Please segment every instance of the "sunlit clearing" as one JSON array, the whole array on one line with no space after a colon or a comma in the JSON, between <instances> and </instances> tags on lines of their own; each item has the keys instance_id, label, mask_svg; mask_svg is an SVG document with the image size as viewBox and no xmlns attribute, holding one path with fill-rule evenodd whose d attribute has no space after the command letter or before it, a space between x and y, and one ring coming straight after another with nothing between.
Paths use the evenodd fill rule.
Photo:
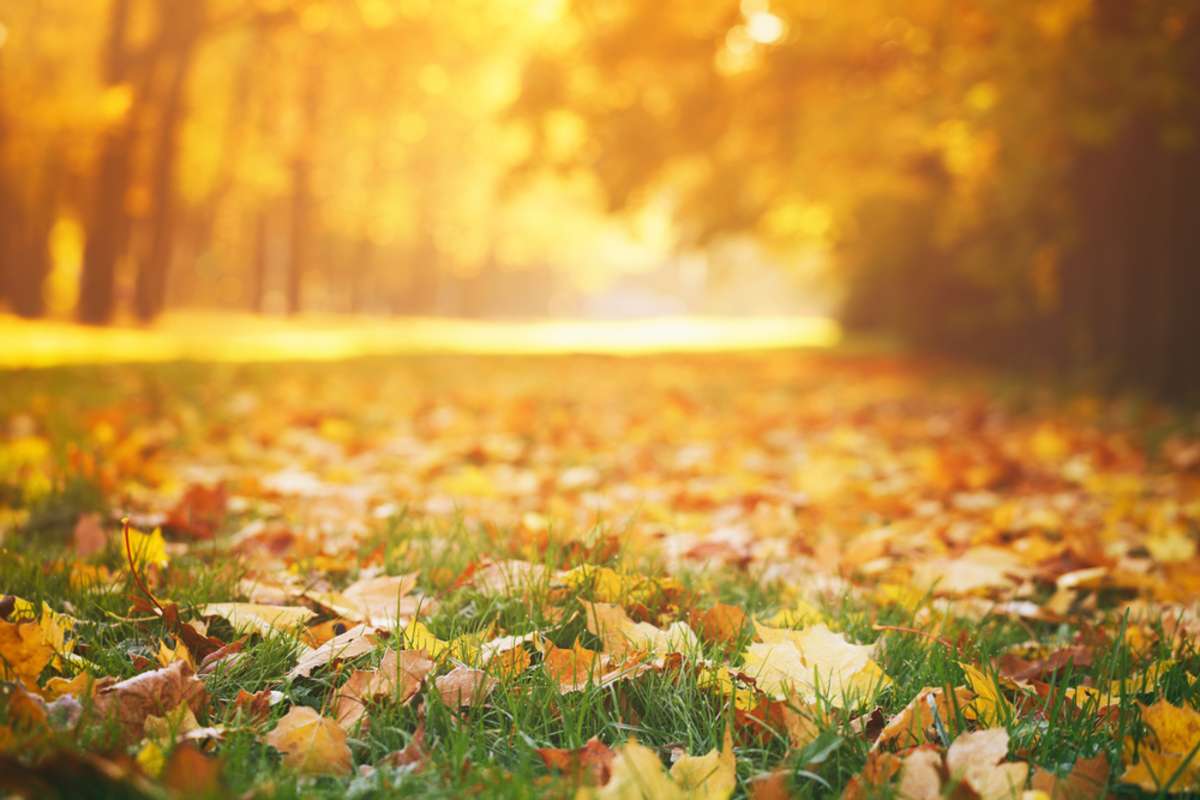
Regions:
<instances>
[{"instance_id":1,"label":"sunlit clearing","mask_svg":"<svg viewBox=\"0 0 1200 800\"><path fill-rule=\"evenodd\" d=\"M757 317L753 318L681 317L619 321L550 320L523 322L421 318L396 320L314 315L288 320L240 314L184 312L169 315L153 328L110 327L101 329L56 322L29 322L10 317L0 318L0 367L38 367L84 363L156 362L182 360L235 362L329 360L378 355L412 353L534 354L581 353L634 355L667 352L723 352L745 350L832 347L842 339L839 324L826 317Z\"/></svg>"}]
</instances>

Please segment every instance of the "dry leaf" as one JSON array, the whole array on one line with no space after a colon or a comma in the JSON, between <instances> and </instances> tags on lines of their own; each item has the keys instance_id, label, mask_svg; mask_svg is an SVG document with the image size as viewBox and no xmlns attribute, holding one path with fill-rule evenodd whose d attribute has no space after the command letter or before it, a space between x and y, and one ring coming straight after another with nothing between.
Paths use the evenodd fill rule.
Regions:
<instances>
[{"instance_id":1,"label":"dry leaf","mask_svg":"<svg viewBox=\"0 0 1200 800\"><path fill-rule=\"evenodd\" d=\"M337 659L349 659L365 654L375 648L376 640L366 625L359 625L332 639L315 649L309 648L302 652L296 665L288 674L288 678L306 677L319 667L324 666Z\"/></svg>"},{"instance_id":2,"label":"dry leaf","mask_svg":"<svg viewBox=\"0 0 1200 800\"><path fill-rule=\"evenodd\" d=\"M352 768L352 756L348 745L346 732L335 720L321 716L316 710L305 706L293 706L265 738L265 742L283 754L284 764L302 774L348 774Z\"/></svg>"},{"instance_id":3,"label":"dry leaf","mask_svg":"<svg viewBox=\"0 0 1200 800\"><path fill-rule=\"evenodd\" d=\"M964 687L954 688L953 704L942 688L928 687L923 689L898 713L885 725L875 742L874 749L893 744L900 749L922 744L926 741L926 734L934 726L934 711L930 704L931 698L936 706L937 714L942 724L948 728L956 718L955 707L963 710L974 695Z\"/></svg>"},{"instance_id":4,"label":"dry leaf","mask_svg":"<svg viewBox=\"0 0 1200 800\"><path fill-rule=\"evenodd\" d=\"M983 800L1006 800L1020 796L1024 789L1030 773L1030 765L1022 763L1001 763L1007 754L1009 737L1007 731L1001 727L961 734L949 747L946 754L946 764L951 780L964 782Z\"/></svg>"},{"instance_id":5,"label":"dry leaf","mask_svg":"<svg viewBox=\"0 0 1200 800\"><path fill-rule=\"evenodd\" d=\"M103 551L107 545L107 537L103 529L99 513L86 513L79 516L73 531L73 543L76 556L85 559Z\"/></svg>"},{"instance_id":6,"label":"dry leaf","mask_svg":"<svg viewBox=\"0 0 1200 800\"><path fill-rule=\"evenodd\" d=\"M836 708L861 700L890 681L872 659L874 645L852 645L841 634L833 633L825 625L817 625L800 631L776 630L758 626L759 634L767 641L750 645L745 656L745 672L753 677L761 690L777 699L782 699L794 693L804 702L811 703L822 697Z\"/></svg>"},{"instance_id":7,"label":"dry leaf","mask_svg":"<svg viewBox=\"0 0 1200 800\"><path fill-rule=\"evenodd\" d=\"M335 694L333 705L335 718L344 728L349 729L364 715L367 703L383 699L387 699L400 704L408 702L419 690L425 678L434 667L434 662L425 657L421 651L401 651L387 650L377 670L355 670L347 681Z\"/></svg>"},{"instance_id":8,"label":"dry leaf","mask_svg":"<svg viewBox=\"0 0 1200 800\"><path fill-rule=\"evenodd\" d=\"M35 685L39 675L50 663L55 655L54 648L46 639L43 627L37 622L10 622L0 620L0 679L21 681L29 685Z\"/></svg>"},{"instance_id":9,"label":"dry leaf","mask_svg":"<svg viewBox=\"0 0 1200 800\"><path fill-rule=\"evenodd\" d=\"M602 640L605 653L621 660L636 653L661 657L674 653L691 654L698 650L698 640L695 634L685 622L679 621L673 623L664 630L647 623L634 623L620 606L604 603L586 603L587 629Z\"/></svg>"},{"instance_id":10,"label":"dry leaf","mask_svg":"<svg viewBox=\"0 0 1200 800\"><path fill-rule=\"evenodd\" d=\"M199 609L200 616L218 616L226 619L237 632L242 634L257 633L265 636L274 631L289 631L304 625L315 614L310 609L298 606L279 606L249 603L232 602L207 604Z\"/></svg>"},{"instance_id":11,"label":"dry leaf","mask_svg":"<svg viewBox=\"0 0 1200 800\"><path fill-rule=\"evenodd\" d=\"M594 737L587 741L583 747L576 749L540 748L536 751L547 767L564 773L576 782L586 781L594 785L602 785L608 782L611 774L611 764L617 753Z\"/></svg>"},{"instance_id":12,"label":"dry leaf","mask_svg":"<svg viewBox=\"0 0 1200 800\"><path fill-rule=\"evenodd\" d=\"M1050 800L1103 800L1107 795L1107 785L1110 774L1110 766L1107 756L1102 752L1098 755L1088 759L1078 759L1065 776L1058 776L1043 769L1037 769L1032 780L1033 789L1045 793Z\"/></svg>"},{"instance_id":13,"label":"dry leaf","mask_svg":"<svg viewBox=\"0 0 1200 800\"><path fill-rule=\"evenodd\" d=\"M727 645L735 643L739 639L748 619L744 611L735 606L718 603L704 612L692 614L692 625L701 638L714 643Z\"/></svg>"},{"instance_id":14,"label":"dry leaf","mask_svg":"<svg viewBox=\"0 0 1200 800\"><path fill-rule=\"evenodd\" d=\"M421 610L428 612L433 609L433 603L427 599L408 595L416 585L417 578L415 574L392 576L379 576L359 579L341 592L309 593L312 599L343 617L361 622L369 626L386 629L406 624Z\"/></svg>"},{"instance_id":15,"label":"dry leaf","mask_svg":"<svg viewBox=\"0 0 1200 800\"><path fill-rule=\"evenodd\" d=\"M163 668L141 674L120 682L96 689L94 700L96 712L103 717L112 717L121 725L128 741L140 738L146 718L153 716L162 716L184 703L195 713L200 713L207 701L207 693L203 684L184 661L176 661Z\"/></svg>"},{"instance_id":16,"label":"dry leaf","mask_svg":"<svg viewBox=\"0 0 1200 800\"><path fill-rule=\"evenodd\" d=\"M601 653L582 647L577 640L572 648L566 649L549 645L543 655L543 668L558 685L561 692L571 692L580 690L593 681L599 680L604 662L604 657Z\"/></svg>"},{"instance_id":17,"label":"dry leaf","mask_svg":"<svg viewBox=\"0 0 1200 800\"><path fill-rule=\"evenodd\" d=\"M1190 708L1172 705L1165 700L1160 700L1152 705L1143 707L1141 718L1149 733L1134 750L1133 742L1127 743L1125 752L1132 756L1136 751L1137 759L1136 763L1128 763L1120 779L1122 783L1132 783L1152 793L1166 789L1173 793L1183 793L1200 787L1200 759L1197 755L1200 747L1200 712ZM1169 787L1165 785L1173 776L1176 780Z\"/></svg>"},{"instance_id":18,"label":"dry leaf","mask_svg":"<svg viewBox=\"0 0 1200 800\"><path fill-rule=\"evenodd\" d=\"M435 679L435 687L445 705L452 709L475 705L485 700L498 683L495 678L480 670L459 666L448 673Z\"/></svg>"}]
</instances>

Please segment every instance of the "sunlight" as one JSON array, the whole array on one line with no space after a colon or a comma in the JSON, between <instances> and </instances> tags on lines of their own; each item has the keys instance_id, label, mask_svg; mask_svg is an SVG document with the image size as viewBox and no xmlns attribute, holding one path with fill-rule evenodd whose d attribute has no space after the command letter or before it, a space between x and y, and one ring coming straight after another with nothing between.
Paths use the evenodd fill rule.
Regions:
<instances>
[{"instance_id":1,"label":"sunlight","mask_svg":"<svg viewBox=\"0 0 1200 800\"><path fill-rule=\"evenodd\" d=\"M216 312L176 312L149 328L112 326L100 329L68 323L0 317L0 367L41 367L89 363L140 363L185 360L230 362L317 361L394 354L443 353L480 354L555 354L572 353L636 355L670 352L720 352L833 347L841 341L841 327L831 318L816 316L734 318L687 316L614 321L569 320L487 321L438 318L380 319L313 314L295 320Z\"/></svg>"}]
</instances>

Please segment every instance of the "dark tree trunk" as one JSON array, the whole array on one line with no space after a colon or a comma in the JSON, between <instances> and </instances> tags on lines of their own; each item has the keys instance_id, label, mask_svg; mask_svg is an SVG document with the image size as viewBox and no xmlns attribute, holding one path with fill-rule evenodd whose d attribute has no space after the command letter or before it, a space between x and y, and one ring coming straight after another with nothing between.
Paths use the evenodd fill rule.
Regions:
<instances>
[{"instance_id":1,"label":"dark tree trunk","mask_svg":"<svg viewBox=\"0 0 1200 800\"><path fill-rule=\"evenodd\" d=\"M173 57L160 119L152 169L151 188L151 211L148 250L139 263L135 288L135 312L140 320L149 321L161 313L165 304L167 280L169 272L175 233L175 175L178 156L179 132L185 107L184 92L191 63L192 44L188 42L181 45Z\"/></svg>"},{"instance_id":2,"label":"dark tree trunk","mask_svg":"<svg viewBox=\"0 0 1200 800\"><path fill-rule=\"evenodd\" d=\"M55 219L63 173L63 163L60 150L51 144L46 153L40 177L40 185L37 199L25 216L25 230L17 230L16 248L15 279L10 288L10 300L13 311L22 317L35 318L45 314L45 281L51 267L48 248L50 232Z\"/></svg>"},{"instance_id":3,"label":"dark tree trunk","mask_svg":"<svg viewBox=\"0 0 1200 800\"><path fill-rule=\"evenodd\" d=\"M114 311L116 269L118 260L125 250L130 222L124 206L132 172L132 155L135 139L131 108L125 118L102 136L92 200L92 211L88 226L81 279L78 315L81 321L91 324L103 324L110 321ZM104 69L106 84L111 87L124 83L130 70L127 38L132 0L113 0L110 13Z\"/></svg>"}]
</instances>

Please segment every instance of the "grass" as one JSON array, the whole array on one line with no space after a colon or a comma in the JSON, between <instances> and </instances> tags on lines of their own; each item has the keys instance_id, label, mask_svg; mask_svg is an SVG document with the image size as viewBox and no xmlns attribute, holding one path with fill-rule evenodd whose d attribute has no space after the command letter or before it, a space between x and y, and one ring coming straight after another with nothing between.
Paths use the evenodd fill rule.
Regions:
<instances>
[{"instance_id":1,"label":"grass","mask_svg":"<svg viewBox=\"0 0 1200 800\"><path fill-rule=\"evenodd\" d=\"M784 731L740 719L730 699L700 686L693 669L650 671L634 679L563 695L542 669L502 675L487 704L459 714L443 706L436 692L424 691L421 703L372 707L369 724L352 732L350 743L356 765L379 765L388 754L409 746L422 728L428 758L420 770L382 766L342 778L297 776L261 738L292 704L324 709L349 670L319 670L310 678L286 679L302 645L296 635L252 636L238 661L205 677L212 723L226 727L219 749L223 795L268 797L459 797L465 793L499 797L571 796L575 784L545 768L538 748L578 748L593 736L613 746L632 737L664 754L673 746L697 755L721 746L726 728L737 728L738 796L745 796L750 777L783 769L797 798L839 794L867 763L871 744L855 721L873 711L890 720L924 688L963 686L962 662L981 666L994 680L996 658L1023 642L1066 646L1079 634L1107 626L1115 635L1096 651L1093 665L1059 672L1041 703L1026 703L1004 718L1012 754L1053 772L1067 772L1077 759L1107 753L1111 769L1105 792L1136 797L1138 789L1117 783L1133 742L1142 738L1137 705L1162 698L1179 705L1200 705L1200 660L1191 641L1172 641L1158 616L1130 614L1121 601L1106 602L1087 618L1050 622L971 614L928 595L915 604L892 601L848 582L842 590L812 594L824 623L856 643L878 643L876 659L892 681L871 703L841 710L824 697L815 710L821 732L811 744L793 748ZM41 457L16 452L10 435L0 477L0 499L10 524L0 551L0 590L75 616L80 653L98 674L121 678L136 674L171 632L158 618L129 610L136 589L115 544L93 560L118 576L113 583L85 588L70 582L71 531L80 514L98 512L110 520L178 481L161 455L177 449L203 460L246 458L254 443L241 436L229 399L246 389L295 395L353 426L351 441L366 442L390 429L395 420L379 410L390 384L379 359L344 365L169 365L96 369L76 367L8 374L0 398L0 419L17 429L31 413L50 452ZM455 582L470 566L488 558L529 558L555 571L586 562L678 581L688 602L701 609L722 601L761 617L792 606L801 587L768 576L767 564L720 568L670 567L661 556L631 546L624 524L600 523L592 531L562 522L536 547L508 521L485 525L466 515L435 520L401 504L390 515L369 517L353 552L338 554L345 568L315 576L336 588L352 581L369 558L391 573L416 572L421 590L439 601L426 623L439 638L538 632L560 647L600 645L584 625L583 605L595 589L586 583L568 593L544 583L515 595L495 594ZM238 581L251 565L228 554L226 538L257 518L299 520L265 502L238 507L225 521L216 544L195 544L174 559L155 590L193 618L197 606L239 597ZM88 750L129 757L137 748L122 748L97 721L67 732L20 731L9 752L27 759ZM463 375L483 363L465 356L448 362L407 361L408 385L421 385L422 398L395 411L400 417L431 397L461 398ZM1123 695L1115 718L1066 701L1060 687L1129 680L1156 662L1173 664L1153 681ZM234 703L239 691L281 691L266 720L250 720ZM946 744L961 732L977 727L961 710L941 722ZM73 790L111 796L136 792L131 783L105 783ZM697 656L721 663L730 657L721 646L707 642ZM1125 630L1156 633L1149 648L1135 648ZM352 666L377 665L391 638ZM361 400L338 395L347 390L364 392L361 416L346 415ZM268 425L256 435L286 437L286 425ZM615 536L616 553L585 545ZM734 667L751 636L749 630L732 650ZM233 636L217 622L209 632L227 640ZM900 629L932 630L942 640ZM691 606L669 610L686 620ZM894 785L870 796L895 796ZM315 397L296 388L322 386Z\"/></svg>"}]
</instances>

